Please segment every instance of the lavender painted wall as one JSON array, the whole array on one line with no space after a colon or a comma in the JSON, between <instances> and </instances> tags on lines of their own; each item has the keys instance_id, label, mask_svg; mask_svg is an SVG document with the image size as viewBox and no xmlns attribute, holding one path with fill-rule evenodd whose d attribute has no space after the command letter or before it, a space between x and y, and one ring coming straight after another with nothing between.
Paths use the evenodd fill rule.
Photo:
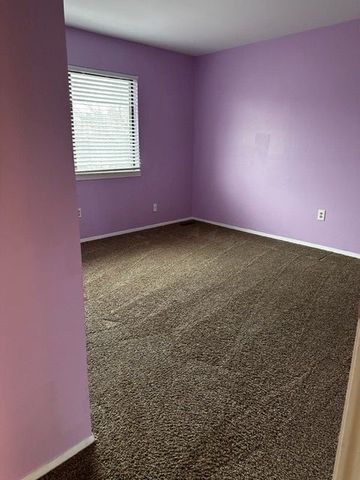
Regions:
<instances>
[{"instance_id":1,"label":"lavender painted wall","mask_svg":"<svg viewBox=\"0 0 360 480\"><path fill-rule=\"evenodd\" d=\"M194 175L193 180L193 215L202 218L360 253L360 20L238 48L200 57L196 63ZM316 221L317 208L327 208L327 218L325 222Z\"/></svg>"},{"instance_id":2,"label":"lavender painted wall","mask_svg":"<svg viewBox=\"0 0 360 480\"><path fill-rule=\"evenodd\" d=\"M6 1L0 0L0 56L1 60L0 115L0 276L0 480L20 480L34 470L50 461L90 435L90 426L86 363L83 303L78 225L76 211L76 195L73 169L66 70L66 54L62 0L16 0Z\"/></svg>"},{"instance_id":3,"label":"lavender painted wall","mask_svg":"<svg viewBox=\"0 0 360 480\"><path fill-rule=\"evenodd\" d=\"M81 181L77 182L78 200L82 209L81 236L88 237L190 216L191 212L191 192L193 137L193 73L194 59L188 56L80 30L69 28L67 32L67 42L68 58L70 64L139 76L139 106L140 150L142 165L142 177L135 177ZM158 203L158 212L154 213L152 209L153 203Z\"/></svg>"}]
</instances>

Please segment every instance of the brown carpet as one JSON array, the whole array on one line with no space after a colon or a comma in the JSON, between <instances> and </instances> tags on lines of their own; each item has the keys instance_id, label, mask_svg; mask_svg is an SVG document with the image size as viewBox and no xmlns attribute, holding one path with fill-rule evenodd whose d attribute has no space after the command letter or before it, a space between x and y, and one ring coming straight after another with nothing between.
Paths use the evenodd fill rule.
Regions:
<instances>
[{"instance_id":1,"label":"brown carpet","mask_svg":"<svg viewBox=\"0 0 360 480\"><path fill-rule=\"evenodd\" d=\"M355 333L360 286L359 260L198 223L197 223L189 226L176 225L95 242L83 245L91 399L94 431L98 442L44 478L48 480L243 480L330 480L333 466Z\"/></svg>"}]
</instances>

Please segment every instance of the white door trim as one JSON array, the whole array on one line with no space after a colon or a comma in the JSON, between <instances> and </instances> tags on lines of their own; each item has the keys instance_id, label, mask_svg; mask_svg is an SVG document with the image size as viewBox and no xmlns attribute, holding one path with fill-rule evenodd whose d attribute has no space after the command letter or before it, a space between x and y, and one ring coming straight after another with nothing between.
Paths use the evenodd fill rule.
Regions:
<instances>
[{"instance_id":1,"label":"white door trim","mask_svg":"<svg viewBox=\"0 0 360 480\"><path fill-rule=\"evenodd\" d=\"M336 459L334 469L333 480L359 480L360 476L360 320L358 324L349 378L341 429L339 439Z\"/></svg>"}]
</instances>

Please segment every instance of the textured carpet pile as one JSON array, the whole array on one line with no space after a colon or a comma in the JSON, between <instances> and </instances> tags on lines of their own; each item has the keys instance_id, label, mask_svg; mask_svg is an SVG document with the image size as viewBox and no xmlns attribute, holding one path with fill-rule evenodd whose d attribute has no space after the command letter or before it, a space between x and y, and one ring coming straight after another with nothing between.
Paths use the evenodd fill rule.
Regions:
<instances>
[{"instance_id":1,"label":"textured carpet pile","mask_svg":"<svg viewBox=\"0 0 360 480\"><path fill-rule=\"evenodd\" d=\"M88 354L93 427L96 443L44 478L52 480L331 480L355 334L360 287L359 260L198 223L186 226L176 225L83 244L84 280L86 299Z\"/></svg>"}]
</instances>

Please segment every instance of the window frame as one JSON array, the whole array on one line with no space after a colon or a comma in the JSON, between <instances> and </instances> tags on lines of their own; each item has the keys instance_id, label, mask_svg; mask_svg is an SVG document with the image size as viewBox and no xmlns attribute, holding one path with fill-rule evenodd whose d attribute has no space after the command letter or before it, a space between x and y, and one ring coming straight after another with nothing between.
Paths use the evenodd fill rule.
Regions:
<instances>
[{"instance_id":1,"label":"window frame","mask_svg":"<svg viewBox=\"0 0 360 480\"><path fill-rule=\"evenodd\" d=\"M137 142L139 150L139 170L137 171L132 170L112 171L99 171L80 173L82 172L76 172L75 167L75 160L74 163L74 167L76 180L86 180L107 179L125 177L136 177L141 176L140 138L139 133L139 116L138 112L139 108L137 108L137 112L133 112L134 120L136 127ZM87 74L101 76L111 78L135 80L138 88L139 83L137 75L124 74L105 70L101 70L69 64L68 67L68 72L82 73ZM71 115L71 119L73 118L72 107L72 101L70 95L71 84L69 79L69 99ZM139 102L139 98L137 94L137 98ZM73 147L73 153L74 151L74 145Z\"/></svg>"}]
</instances>

